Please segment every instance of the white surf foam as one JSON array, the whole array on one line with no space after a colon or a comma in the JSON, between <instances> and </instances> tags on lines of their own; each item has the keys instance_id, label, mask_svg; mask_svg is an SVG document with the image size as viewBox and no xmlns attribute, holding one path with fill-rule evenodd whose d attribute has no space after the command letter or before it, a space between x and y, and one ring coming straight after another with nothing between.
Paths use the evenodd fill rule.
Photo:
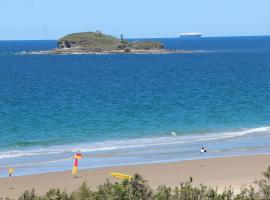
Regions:
<instances>
[{"instance_id":1,"label":"white surf foam","mask_svg":"<svg viewBox=\"0 0 270 200\"><path fill-rule=\"evenodd\" d=\"M258 127L260 128L244 129L236 131L222 132L202 134L184 135L178 135L176 132L175 135L161 137L145 138L132 139L122 140L117 140L100 142L92 143L86 143L74 145L56 146L44 148L40 148L28 150L24 149L14 151L10 151L0 152L0 159L11 158L26 156L37 156L57 154L63 154L63 153L72 155L75 152L84 152L105 151L121 149L130 148L138 148L143 147L156 146L176 144L190 143L203 141L220 140L228 139L237 137L241 137L247 135L270 133L270 127Z\"/></svg>"}]
</instances>

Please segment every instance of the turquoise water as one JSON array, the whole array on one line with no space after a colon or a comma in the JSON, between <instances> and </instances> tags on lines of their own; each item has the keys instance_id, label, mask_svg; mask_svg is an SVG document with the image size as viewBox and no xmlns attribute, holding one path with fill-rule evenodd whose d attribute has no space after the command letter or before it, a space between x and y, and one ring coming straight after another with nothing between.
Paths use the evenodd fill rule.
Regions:
<instances>
[{"instance_id":1,"label":"turquoise water","mask_svg":"<svg viewBox=\"0 0 270 200\"><path fill-rule=\"evenodd\" d=\"M196 50L194 54L138 55L23 55L21 52L54 48L57 41L0 41L0 166L17 166L17 174L25 174L68 169L74 152L81 151L86 156L81 165L85 168L123 164L144 163L199 158L203 157L198 152L202 145L209 147L208 157L262 153L270 153L270 37L231 37L233 38L160 39L169 49L181 49Z\"/></svg>"}]
</instances>

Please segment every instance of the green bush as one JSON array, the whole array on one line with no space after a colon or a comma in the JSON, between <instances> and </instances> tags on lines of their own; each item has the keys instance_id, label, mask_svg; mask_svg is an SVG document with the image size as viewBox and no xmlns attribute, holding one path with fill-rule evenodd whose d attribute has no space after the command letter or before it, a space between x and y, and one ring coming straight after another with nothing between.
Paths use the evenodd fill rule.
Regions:
<instances>
[{"instance_id":1,"label":"green bush","mask_svg":"<svg viewBox=\"0 0 270 200\"><path fill-rule=\"evenodd\" d=\"M40 197L36 194L34 189L30 190L32 191L25 191L19 198L19 200L38 200L42 198Z\"/></svg>"},{"instance_id":2,"label":"green bush","mask_svg":"<svg viewBox=\"0 0 270 200\"><path fill-rule=\"evenodd\" d=\"M270 200L270 166L264 173L263 171L264 178L256 182L256 189L251 186L242 188L239 194L235 194L232 187L226 188L222 193L216 191L218 190L204 185L194 186L192 183L192 177L189 181L185 182L174 188L163 185L158 187L155 191L151 189L146 180L143 179L139 174L135 174L133 179L129 180L125 180L119 183L112 183L108 180L102 185L98 186L96 190L91 190L85 182L79 188L79 189L70 194L67 193L58 189L52 189L43 196L38 196L35 192L35 190L24 192L19 198L19 200Z\"/></svg>"},{"instance_id":3,"label":"green bush","mask_svg":"<svg viewBox=\"0 0 270 200\"><path fill-rule=\"evenodd\" d=\"M94 199L93 197L93 193L90 189L85 182L81 185L83 186L80 186L78 190L72 193L69 199L84 200L89 200Z\"/></svg>"}]
</instances>

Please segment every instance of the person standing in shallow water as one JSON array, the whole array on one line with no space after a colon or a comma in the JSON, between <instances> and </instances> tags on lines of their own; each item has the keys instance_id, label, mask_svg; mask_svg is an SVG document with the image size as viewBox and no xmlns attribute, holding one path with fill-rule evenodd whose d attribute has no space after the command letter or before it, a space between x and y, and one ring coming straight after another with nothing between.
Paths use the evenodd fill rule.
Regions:
<instances>
[{"instance_id":1,"label":"person standing in shallow water","mask_svg":"<svg viewBox=\"0 0 270 200\"><path fill-rule=\"evenodd\" d=\"M207 148L203 147L202 146L200 152L202 153L206 153L207 152Z\"/></svg>"}]
</instances>

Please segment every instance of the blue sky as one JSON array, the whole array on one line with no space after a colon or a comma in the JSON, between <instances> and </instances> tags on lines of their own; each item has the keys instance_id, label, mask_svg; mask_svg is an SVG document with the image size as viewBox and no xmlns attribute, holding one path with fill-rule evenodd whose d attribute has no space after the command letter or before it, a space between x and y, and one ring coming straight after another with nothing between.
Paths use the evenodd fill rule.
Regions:
<instances>
[{"instance_id":1,"label":"blue sky","mask_svg":"<svg viewBox=\"0 0 270 200\"><path fill-rule=\"evenodd\" d=\"M270 35L270 0L165 0L70 0L0 0L0 40L29 39L56 39L68 33L76 32L102 30L102 32L118 36L123 33L126 38L155 37L176 37L179 32L201 32L206 36L223 36L256 35Z\"/></svg>"}]
</instances>

